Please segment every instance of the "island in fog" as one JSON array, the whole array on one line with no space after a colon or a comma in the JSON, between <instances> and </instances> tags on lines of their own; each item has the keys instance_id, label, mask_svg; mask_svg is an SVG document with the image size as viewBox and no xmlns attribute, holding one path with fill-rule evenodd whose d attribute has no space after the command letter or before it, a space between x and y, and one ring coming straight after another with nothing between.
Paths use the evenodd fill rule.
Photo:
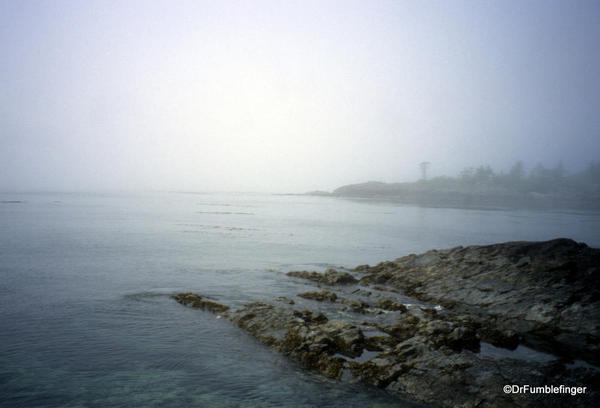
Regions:
<instances>
[{"instance_id":1,"label":"island in fog","mask_svg":"<svg viewBox=\"0 0 600 408\"><path fill-rule=\"evenodd\" d=\"M482 166L464 169L458 177L441 177L427 178L424 170L423 176L418 182L386 183L374 181L338 187L330 193L325 191L315 191L306 193L310 195L390 201L415 205L466 208L521 208L554 209L581 209L596 210L600 209L600 162L591 162L584 171L568 175L561 164L549 169L539 164L526 173L522 162L518 162L506 173L497 173L489 166Z\"/></svg>"}]
</instances>

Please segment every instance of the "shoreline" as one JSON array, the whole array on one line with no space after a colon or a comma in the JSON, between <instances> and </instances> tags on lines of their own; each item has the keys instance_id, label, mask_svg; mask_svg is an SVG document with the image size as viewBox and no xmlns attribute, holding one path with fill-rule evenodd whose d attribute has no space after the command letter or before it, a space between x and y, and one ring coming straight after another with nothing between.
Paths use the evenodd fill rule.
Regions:
<instances>
[{"instance_id":1,"label":"shoreline","mask_svg":"<svg viewBox=\"0 0 600 408\"><path fill-rule=\"evenodd\" d=\"M565 406L575 404L592 407L600 405L600 289L598 283L600 268L600 250L566 239L540 242L516 242L428 251L418 255L413 254L373 266L363 265L347 271L329 269L323 273L304 271L287 272L289 279L314 285L314 291L299 293L293 298L278 298L248 304L237 310L197 294L185 293L173 296L179 303L211 312L228 319L264 344L299 362L305 367L340 381L361 382L385 389L402 400L447 407ZM588 388L583 395L505 394L502 387L508 384L540 386L558 384Z\"/></svg>"},{"instance_id":2,"label":"shoreline","mask_svg":"<svg viewBox=\"0 0 600 408\"><path fill-rule=\"evenodd\" d=\"M327 197L350 200L379 203L388 203L417 206L428 208L448 208L474 210L545 210L568 211L583 211L596 212L600 211L600 198L589 200L579 200L563 196L549 196L528 194L509 196L494 195L460 192L449 192L419 191L401 195L371 194L349 194L320 192L316 193L310 192L302 194L287 194L291 195L301 195L319 197Z\"/></svg>"}]
</instances>

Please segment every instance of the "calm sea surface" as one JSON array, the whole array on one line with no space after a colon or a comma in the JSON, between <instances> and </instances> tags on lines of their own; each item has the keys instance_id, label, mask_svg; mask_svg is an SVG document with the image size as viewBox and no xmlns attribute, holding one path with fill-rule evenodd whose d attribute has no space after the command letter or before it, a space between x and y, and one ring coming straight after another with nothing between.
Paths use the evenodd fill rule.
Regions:
<instances>
[{"instance_id":1,"label":"calm sea surface","mask_svg":"<svg viewBox=\"0 0 600 408\"><path fill-rule=\"evenodd\" d=\"M331 381L306 371L255 341L241 330L211 314L183 307L167 296L180 291L194 291L234 306L258 299L292 296L303 290L283 273L296 269L323 270L329 266L351 266L377 262L431 249L514 240L538 240L566 237L600 247L600 213L556 211L488 211L426 208L361 202L318 197L235 194L18 194L0 193L0 407L409 407L392 399L382 391Z\"/></svg>"}]
</instances>

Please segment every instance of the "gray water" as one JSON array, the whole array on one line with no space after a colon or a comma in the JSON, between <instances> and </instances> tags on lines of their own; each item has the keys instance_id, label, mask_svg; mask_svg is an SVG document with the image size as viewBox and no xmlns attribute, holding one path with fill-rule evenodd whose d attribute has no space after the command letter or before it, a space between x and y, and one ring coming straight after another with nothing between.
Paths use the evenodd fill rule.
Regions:
<instances>
[{"instance_id":1,"label":"gray water","mask_svg":"<svg viewBox=\"0 0 600 408\"><path fill-rule=\"evenodd\" d=\"M158 193L148 194L1 194L0 204L0 407L407 407L380 390L328 380L307 371L255 341L245 333L211 314L182 307L167 296L179 291L195 291L236 307L251 300L295 295L303 289L284 272L299 269L322 270L329 266L352 266L394 258L431 249L514 240L538 240L566 237L600 247L600 214L559 211L487 211L427 208L347 201L324 197L217 194Z\"/></svg>"}]
</instances>

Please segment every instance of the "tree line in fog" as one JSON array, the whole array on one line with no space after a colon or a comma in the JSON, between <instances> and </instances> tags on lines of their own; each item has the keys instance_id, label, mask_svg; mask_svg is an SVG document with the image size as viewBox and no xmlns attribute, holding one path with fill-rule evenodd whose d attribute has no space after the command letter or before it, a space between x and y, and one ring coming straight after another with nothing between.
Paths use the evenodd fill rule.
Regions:
<instances>
[{"instance_id":1,"label":"tree line in fog","mask_svg":"<svg viewBox=\"0 0 600 408\"><path fill-rule=\"evenodd\" d=\"M568 174L561 163L551 168L547 168L539 163L528 171L522 161L517 161L508 172L496 172L488 165L466 168L456 177L444 176L418 180L418 183L428 187L436 189L440 188L477 189L485 188L509 190L524 193L528 192L549 193L573 189L582 190L595 190L600 188L600 162L591 162L586 169L578 173Z\"/></svg>"}]
</instances>

